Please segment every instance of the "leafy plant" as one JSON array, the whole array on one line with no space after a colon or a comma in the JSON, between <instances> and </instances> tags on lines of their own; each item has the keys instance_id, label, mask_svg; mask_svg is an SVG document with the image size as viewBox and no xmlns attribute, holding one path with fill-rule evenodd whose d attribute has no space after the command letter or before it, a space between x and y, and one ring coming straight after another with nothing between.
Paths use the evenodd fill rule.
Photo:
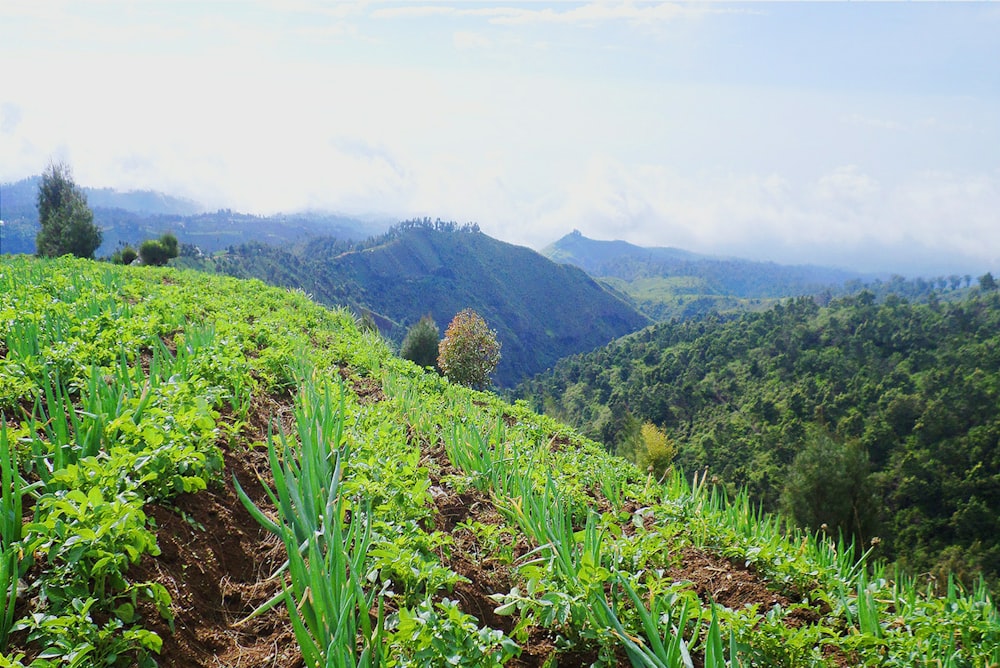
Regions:
<instances>
[{"instance_id":1,"label":"leafy plant","mask_svg":"<svg viewBox=\"0 0 1000 668\"><path fill-rule=\"evenodd\" d=\"M520 648L500 630L479 627L476 618L460 610L456 601L445 597L440 603L433 604L425 600L414 610L402 607L390 624L395 626L394 640L390 650L392 658L385 662L387 666L417 666L440 665L486 668L500 668L511 658L520 655Z\"/></svg>"}]
</instances>

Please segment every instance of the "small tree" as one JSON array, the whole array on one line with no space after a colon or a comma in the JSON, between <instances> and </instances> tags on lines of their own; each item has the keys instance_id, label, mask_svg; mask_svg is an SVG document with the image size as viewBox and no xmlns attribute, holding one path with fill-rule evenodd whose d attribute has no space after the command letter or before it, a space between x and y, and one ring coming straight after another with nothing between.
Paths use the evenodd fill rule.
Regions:
<instances>
[{"instance_id":1,"label":"small tree","mask_svg":"<svg viewBox=\"0 0 1000 668\"><path fill-rule=\"evenodd\" d=\"M102 231L93 223L93 213L87 204L85 194L72 180L70 168L62 163L51 163L43 174L39 189L37 203L41 228L36 237L36 251L39 256L56 257L66 254L72 254L78 257L92 258L102 239Z\"/></svg>"},{"instance_id":2,"label":"small tree","mask_svg":"<svg viewBox=\"0 0 1000 668\"><path fill-rule=\"evenodd\" d=\"M658 477L662 475L676 455L677 447L668 437L665 432L652 423L647 422L642 425L640 432L644 449L638 453L637 464L641 467L651 468Z\"/></svg>"},{"instance_id":3,"label":"small tree","mask_svg":"<svg viewBox=\"0 0 1000 668\"><path fill-rule=\"evenodd\" d=\"M161 236L159 241L164 248L169 258L174 258L178 257L179 251L179 245L177 237L171 233L166 233Z\"/></svg>"},{"instance_id":4,"label":"small tree","mask_svg":"<svg viewBox=\"0 0 1000 668\"><path fill-rule=\"evenodd\" d=\"M501 357L500 344L497 340L495 331L490 330L481 316L471 309L464 309L456 315L449 325L439 345L438 366L450 381L482 390L489 385L489 376L496 367Z\"/></svg>"},{"instance_id":5,"label":"small tree","mask_svg":"<svg viewBox=\"0 0 1000 668\"><path fill-rule=\"evenodd\" d=\"M839 441L818 427L811 435L806 445L797 455L787 472L781 502L785 515L792 518L801 526L817 529L825 525L835 536L838 530L846 537L854 537L861 545L870 537L876 522L875 511L876 504L869 476L870 467L867 452L858 441Z\"/></svg>"},{"instance_id":6,"label":"small tree","mask_svg":"<svg viewBox=\"0 0 1000 668\"><path fill-rule=\"evenodd\" d=\"M436 371L440 336L439 330L432 316L428 314L422 317L419 322L410 329L403 341L400 354L402 358L412 361L422 367L433 367Z\"/></svg>"},{"instance_id":7,"label":"small tree","mask_svg":"<svg viewBox=\"0 0 1000 668\"><path fill-rule=\"evenodd\" d=\"M138 254L142 264L150 266L161 266L166 264L168 260L167 251L158 240L149 239L143 242L139 247Z\"/></svg>"}]
</instances>

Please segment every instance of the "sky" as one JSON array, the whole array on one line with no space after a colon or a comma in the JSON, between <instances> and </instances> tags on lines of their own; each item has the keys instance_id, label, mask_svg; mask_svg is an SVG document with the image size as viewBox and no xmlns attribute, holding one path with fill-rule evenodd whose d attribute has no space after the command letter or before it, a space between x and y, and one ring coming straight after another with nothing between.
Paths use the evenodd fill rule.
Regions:
<instances>
[{"instance_id":1,"label":"sky","mask_svg":"<svg viewBox=\"0 0 1000 668\"><path fill-rule=\"evenodd\" d=\"M577 228L587 236L786 263L809 263L910 274L1000 272L1000 3L906 3L412 2L3 0L0 9L0 183L40 173L50 161L66 161L81 186L156 190L218 208L263 214L311 209L392 219L423 217L478 223L490 236L539 249Z\"/></svg>"}]
</instances>

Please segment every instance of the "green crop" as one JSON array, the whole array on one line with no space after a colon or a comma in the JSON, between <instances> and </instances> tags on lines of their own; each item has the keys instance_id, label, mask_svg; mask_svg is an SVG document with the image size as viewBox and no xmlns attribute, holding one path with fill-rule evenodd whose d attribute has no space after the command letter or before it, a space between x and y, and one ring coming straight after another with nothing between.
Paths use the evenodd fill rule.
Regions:
<instances>
[{"instance_id":1,"label":"green crop","mask_svg":"<svg viewBox=\"0 0 1000 668\"><path fill-rule=\"evenodd\" d=\"M375 603L375 591L364 591L365 561L371 539L370 507L353 507L351 522L347 521L348 501L341 493L341 478L351 450L343 440L344 414L343 388L337 401L330 387L316 388L308 382L301 391L296 409L299 444L293 449L285 434L269 435L268 452L276 490L267 492L280 512L278 521L271 520L252 503L236 481L241 500L256 519L282 539L288 552L287 569L290 581L283 594L306 665L312 668L327 666L378 666L381 652L382 617L380 604L378 618L373 626L369 613ZM360 651L355 643L361 637Z\"/></svg>"},{"instance_id":2,"label":"green crop","mask_svg":"<svg viewBox=\"0 0 1000 668\"><path fill-rule=\"evenodd\" d=\"M965 590L951 580L932 585L914 576L890 571L875 557L878 547L797 531L753 504L745 493L727 496L701 474L689 478L678 470L658 481L528 407L462 388L396 359L376 333L360 333L350 312L321 309L302 294L172 269L133 270L65 259L4 258L0 267L0 588L0 653L14 628L30 636L35 666L153 665L162 640L145 629L139 611L152 610L170 619L170 597L157 583L132 581L128 567L158 548L144 508L216 485L224 462L218 443L245 448L264 394L295 398L294 428L284 415L267 437L273 510L247 508L284 543L288 562L275 574L283 588L267 607L286 606L307 666L502 665L542 634L552 642L551 666L567 652L588 652L607 666L626 656L633 666L723 666L924 665L984 668L1000 664L1000 619L986 584ZM776 595L727 608L683 575L685 551L695 549L744 568ZM483 603L507 618L509 634L485 624ZM475 568L499 570L487 591ZM0 666L20 666L25 656L0 654Z\"/></svg>"}]
</instances>

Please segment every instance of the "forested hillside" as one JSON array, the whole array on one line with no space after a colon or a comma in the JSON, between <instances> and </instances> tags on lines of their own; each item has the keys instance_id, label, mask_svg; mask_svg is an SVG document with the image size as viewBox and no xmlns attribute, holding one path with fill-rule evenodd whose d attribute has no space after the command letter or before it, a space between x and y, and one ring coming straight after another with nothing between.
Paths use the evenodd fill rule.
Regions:
<instances>
[{"instance_id":1,"label":"forested hillside","mask_svg":"<svg viewBox=\"0 0 1000 668\"><path fill-rule=\"evenodd\" d=\"M859 273L818 266L789 266L736 258L706 256L671 247L640 247L621 240L607 241L590 239L575 231L545 248L542 253L554 261L578 266L630 296L644 313L657 320L694 317L713 312L734 312L762 310L781 298L841 291L846 283L863 279Z\"/></svg>"},{"instance_id":2,"label":"forested hillside","mask_svg":"<svg viewBox=\"0 0 1000 668\"><path fill-rule=\"evenodd\" d=\"M480 232L477 227L425 220L404 223L364 244L347 244L332 238L315 239L289 250L256 245L241 246L223 256L183 262L187 266L243 277L258 278L274 284L303 289L323 304L351 306L356 312L372 311L382 333L399 343L408 328L429 313L442 331L454 315L466 307L476 310L496 332L503 350L495 378L500 385L511 386L544 370L565 356L591 350L647 325L649 320L576 267L556 264L527 248L501 242Z\"/></svg>"},{"instance_id":3,"label":"forested hillside","mask_svg":"<svg viewBox=\"0 0 1000 668\"><path fill-rule=\"evenodd\" d=\"M965 300L954 303L913 304L893 295L878 303L871 291L840 299L821 309L812 298L792 299L765 312L654 326L595 352L562 361L553 371L519 387L519 393L552 414L583 428L587 434L625 452L636 450L640 424L648 421L663 429L677 450L676 463L690 474L701 470L733 490L745 485L767 509L781 508L811 528L842 529L867 542L878 539L878 552L917 571L952 568L968 575L981 570L995 580L1000 570L1000 365L1000 296L988 274Z\"/></svg>"}]
</instances>

